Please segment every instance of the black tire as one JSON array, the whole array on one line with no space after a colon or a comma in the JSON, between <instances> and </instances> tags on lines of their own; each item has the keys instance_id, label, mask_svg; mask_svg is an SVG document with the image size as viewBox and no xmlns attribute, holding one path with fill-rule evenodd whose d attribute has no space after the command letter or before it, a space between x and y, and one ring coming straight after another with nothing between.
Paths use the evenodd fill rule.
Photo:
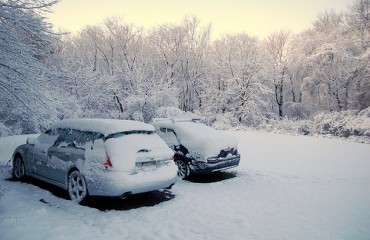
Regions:
<instances>
[{"instance_id":1,"label":"black tire","mask_svg":"<svg viewBox=\"0 0 370 240\"><path fill-rule=\"evenodd\" d=\"M87 200L88 194L87 185L85 179L81 173L77 170L73 170L68 176L68 183L67 189L69 196L71 200L77 203L82 203Z\"/></svg>"},{"instance_id":2,"label":"black tire","mask_svg":"<svg viewBox=\"0 0 370 240\"><path fill-rule=\"evenodd\" d=\"M186 179L190 174L190 170L187 162L182 159L175 159L175 162L178 167L178 177L181 179Z\"/></svg>"},{"instance_id":3,"label":"black tire","mask_svg":"<svg viewBox=\"0 0 370 240\"><path fill-rule=\"evenodd\" d=\"M21 156L17 155L14 159L13 166L12 174L15 179L20 180L24 180L24 179L26 176L26 171L25 167L24 162Z\"/></svg>"}]
</instances>

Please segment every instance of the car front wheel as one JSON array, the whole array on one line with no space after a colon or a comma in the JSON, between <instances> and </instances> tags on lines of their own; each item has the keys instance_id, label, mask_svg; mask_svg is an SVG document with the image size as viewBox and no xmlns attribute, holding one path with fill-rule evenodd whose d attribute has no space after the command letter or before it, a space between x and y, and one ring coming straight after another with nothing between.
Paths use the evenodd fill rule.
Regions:
<instances>
[{"instance_id":1,"label":"car front wheel","mask_svg":"<svg viewBox=\"0 0 370 240\"><path fill-rule=\"evenodd\" d=\"M88 194L87 187L85 179L82 174L79 171L75 170L69 174L68 179L68 193L71 200L78 203L82 203L87 198Z\"/></svg>"},{"instance_id":2,"label":"car front wheel","mask_svg":"<svg viewBox=\"0 0 370 240\"><path fill-rule=\"evenodd\" d=\"M182 179L186 179L189 176L190 172L188 164L183 160L181 159L175 159L175 162L178 167L178 177Z\"/></svg>"},{"instance_id":3,"label":"car front wheel","mask_svg":"<svg viewBox=\"0 0 370 240\"><path fill-rule=\"evenodd\" d=\"M17 179L17 180L21 180L25 178L26 174L25 166L23 160L21 156L16 156L14 160L13 171L12 173L13 177Z\"/></svg>"}]
</instances>

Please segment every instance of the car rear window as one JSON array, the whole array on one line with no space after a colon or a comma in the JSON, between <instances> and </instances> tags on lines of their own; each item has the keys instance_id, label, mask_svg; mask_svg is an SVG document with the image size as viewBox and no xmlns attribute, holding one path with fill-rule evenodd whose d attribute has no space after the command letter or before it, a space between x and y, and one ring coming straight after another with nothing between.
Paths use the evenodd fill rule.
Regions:
<instances>
[{"instance_id":1,"label":"car rear window","mask_svg":"<svg viewBox=\"0 0 370 240\"><path fill-rule=\"evenodd\" d=\"M133 131L128 131L120 132L108 135L105 139L106 140L113 138L117 138L128 135L139 134L146 135L150 135L155 133L154 131L140 130L131 130Z\"/></svg>"}]
</instances>

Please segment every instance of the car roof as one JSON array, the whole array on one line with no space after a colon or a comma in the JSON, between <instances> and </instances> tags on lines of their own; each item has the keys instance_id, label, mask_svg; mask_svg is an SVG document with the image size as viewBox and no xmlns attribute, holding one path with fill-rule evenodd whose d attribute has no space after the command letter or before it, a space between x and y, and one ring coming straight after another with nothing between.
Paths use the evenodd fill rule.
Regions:
<instances>
[{"instance_id":1,"label":"car roof","mask_svg":"<svg viewBox=\"0 0 370 240\"><path fill-rule=\"evenodd\" d=\"M53 125L52 125L51 129L63 128L74 129L84 131L88 131L101 133L105 136L113 133L131 131L139 130L150 131L154 131L154 127L148 124L142 122L130 120L108 119L94 119L84 118L82 119L69 119L63 120Z\"/></svg>"},{"instance_id":2,"label":"car roof","mask_svg":"<svg viewBox=\"0 0 370 240\"><path fill-rule=\"evenodd\" d=\"M169 118L154 118L152 122L151 123L154 127L159 128L169 128L174 130L178 130L180 129L185 130L197 126L197 130L200 127L204 128L209 128L202 120L202 118L194 117L171 117ZM212 130L214 130L213 127Z\"/></svg>"}]
</instances>

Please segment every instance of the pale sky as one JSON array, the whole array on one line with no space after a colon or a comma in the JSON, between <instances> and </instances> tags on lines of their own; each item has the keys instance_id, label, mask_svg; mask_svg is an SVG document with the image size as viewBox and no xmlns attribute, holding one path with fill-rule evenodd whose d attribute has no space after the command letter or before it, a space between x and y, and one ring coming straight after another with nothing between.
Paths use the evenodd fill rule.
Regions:
<instances>
[{"instance_id":1,"label":"pale sky","mask_svg":"<svg viewBox=\"0 0 370 240\"><path fill-rule=\"evenodd\" d=\"M310 27L312 23L320 12L333 9L337 11L345 10L352 0L180 0L64 0L60 0L62 1L53 7L54 13L47 16L56 29L61 29L70 31L75 33L85 26L101 24L107 17L118 16L122 18L125 22L132 23L137 26L148 30L161 24L168 23L178 24L183 20L186 15L196 16L200 19L202 24L212 23L212 30L213 38L218 38L225 33L247 33L252 36L256 36L262 38L275 31L284 30L290 31L294 33L298 33L305 30Z\"/></svg>"}]
</instances>

